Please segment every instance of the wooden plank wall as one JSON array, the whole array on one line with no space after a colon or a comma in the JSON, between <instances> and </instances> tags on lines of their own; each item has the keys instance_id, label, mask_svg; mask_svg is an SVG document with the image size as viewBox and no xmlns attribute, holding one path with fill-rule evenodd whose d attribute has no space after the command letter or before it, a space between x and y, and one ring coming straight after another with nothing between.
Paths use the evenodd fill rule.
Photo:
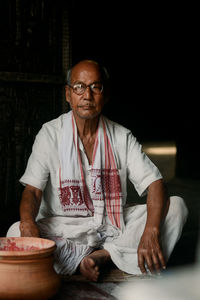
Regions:
<instances>
[{"instance_id":1,"label":"wooden plank wall","mask_svg":"<svg viewBox=\"0 0 200 300\"><path fill-rule=\"evenodd\" d=\"M35 0L9 0L0 2L0 15L1 25L0 38L1 42L0 49L0 185L1 189L0 198L0 236L5 235L9 225L18 219L18 209L22 191L22 187L18 181L25 169L35 136L43 123L57 117L66 109L64 98L64 75L66 68L70 66L70 53L71 49L68 16L68 10L67 1Z\"/></svg>"}]
</instances>

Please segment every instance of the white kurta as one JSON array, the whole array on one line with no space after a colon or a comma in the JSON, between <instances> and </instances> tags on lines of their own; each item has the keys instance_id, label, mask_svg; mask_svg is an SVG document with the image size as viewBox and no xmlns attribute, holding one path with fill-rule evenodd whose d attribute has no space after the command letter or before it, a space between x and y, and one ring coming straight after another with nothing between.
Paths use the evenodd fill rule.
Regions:
<instances>
[{"instance_id":1,"label":"white kurta","mask_svg":"<svg viewBox=\"0 0 200 300\"><path fill-rule=\"evenodd\" d=\"M21 177L20 182L24 184L29 184L43 191L43 198L38 216L38 220L44 217L61 216L69 216L69 212L64 210L60 201L57 188L59 179L60 158L59 155L59 145L61 141L61 135L63 131L63 124L64 120L67 116L67 114L63 114L58 118L45 124L37 135L33 146L32 153L29 159L26 170L23 176ZM119 172L123 198L123 205L126 205L127 191L127 177L132 182L139 195L144 195L148 186L154 181L163 178L157 168L146 155L142 151L142 146L137 142L136 138L132 135L131 131L114 122L107 120L109 130L116 153L116 162ZM81 212L76 216L82 216Z\"/></svg>"},{"instance_id":2,"label":"white kurta","mask_svg":"<svg viewBox=\"0 0 200 300\"><path fill-rule=\"evenodd\" d=\"M163 178L157 168L142 151L141 146L129 130L116 123L107 120L109 127L109 131L117 154L116 161L119 172L123 197L125 230L123 232L118 228L112 225L107 215L105 215L102 223L99 227L95 223L92 216L79 212L73 216L63 209L58 194L58 178L60 165L59 150L59 146L64 118L66 118L66 113L57 119L44 124L37 136L34 144L32 153L29 159L26 171L20 180L21 183L31 185L43 191L43 197L39 213L37 219L41 232L42 237L53 239L57 244L55 269L58 273L67 274L73 274L78 266L83 257L100 247L104 248L108 250L114 263L123 271L133 274L140 274L137 261L137 249L146 221L146 205L140 205L128 208L125 208L127 192L127 177L132 182L139 195L144 195L148 186L154 181ZM162 242L165 256L167 260L173 249L175 244L179 238L187 215L187 210L181 198L177 197L172 197L168 215L162 229ZM90 173L91 168L89 165L82 143L80 143L81 156L86 183L91 194L90 185L91 180ZM19 231L15 232L18 228L19 224L15 224L8 232L9 236L19 235Z\"/></svg>"}]
</instances>

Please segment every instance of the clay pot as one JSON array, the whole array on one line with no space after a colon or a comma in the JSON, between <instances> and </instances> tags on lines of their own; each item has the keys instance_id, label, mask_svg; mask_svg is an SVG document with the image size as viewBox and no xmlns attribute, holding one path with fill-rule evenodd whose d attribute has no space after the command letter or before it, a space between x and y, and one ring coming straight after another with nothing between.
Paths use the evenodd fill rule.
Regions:
<instances>
[{"instance_id":1,"label":"clay pot","mask_svg":"<svg viewBox=\"0 0 200 300\"><path fill-rule=\"evenodd\" d=\"M0 238L0 299L4 299L37 300L49 299L51 297L56 294L60 285L60 280L53 268L53 253L56 247L55 242L46 239L36 238L21 237L17 238Z\"/></svg>"}]
</instances>

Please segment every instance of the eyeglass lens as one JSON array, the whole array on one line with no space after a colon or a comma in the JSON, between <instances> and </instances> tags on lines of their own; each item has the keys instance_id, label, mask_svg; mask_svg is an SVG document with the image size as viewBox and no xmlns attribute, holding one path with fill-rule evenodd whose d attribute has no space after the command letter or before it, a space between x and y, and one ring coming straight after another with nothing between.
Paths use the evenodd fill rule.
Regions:
<instances>
[{"instance_id":1,"label":"eyeglass lens","mask_svg":"<svg viewBox=\"0 0 200 300\"><path fill-rule=\"evenodd\" d=\"M93 83L89 85L87 85L84 83L75 83L72 87L74 92L79 95L83 94L87 88L88 86L92 92L96 94L101 94L103 90L103 84L99 82L96 83Z\"/></svg>"}]
</instances>

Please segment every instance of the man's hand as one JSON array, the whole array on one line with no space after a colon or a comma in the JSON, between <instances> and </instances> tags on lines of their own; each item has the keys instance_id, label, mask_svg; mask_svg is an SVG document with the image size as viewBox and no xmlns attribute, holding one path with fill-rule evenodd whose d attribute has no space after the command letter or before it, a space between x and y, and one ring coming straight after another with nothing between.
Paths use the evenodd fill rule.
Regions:
<instances>
[{"instance_id":1,"label":"man's hand","mask_svg":"<svg viewBox=\"0 0 200 300\"><path fill-rule=\"evenodd\" d=\"M40 237L40 234L39 229L35 221L36 217L38 213L41 201L42 193L42 191L30 185L27 185L24 190L23 192L21 201L20 206L20 220L21 218L20 226L21 236L24 237Z\"/></svg>"},{"instance_id":2,"label":"man's hand","mask_svg":"<svg viewBox=\"0 0 200 300\"><path fill-rule=\"evenodd\" d=\"M35 222L29 221L22 221L20 222L20 226L21 236L24 237L40 237L40 234L39 229Z\"/></svg>"},{"instance_id":3,"label":"man's hand","mask_svg":"<svg viewBox=\"0 0 200 300\"><path fill-rule=\"evenodd\" d=\"M139 266L142 273L146 275L147 271L146 267L149 269L152 274L156 273L159 274L161 270L166 268L165 260L162 251L160 244L159 237L159 233L157 229L153 228L146 228L141 238L138 248L138 266Z\"/></svg>"},{"instance_id":4,"label":"man's hand","mask_svg":"<svg viewBox=\"0 0 200 300\"><path fill-rule=\"evenodd\" d=\"M169 199L167 193L167 191L162 179L160 179L151 183L148 188L147 201L147 219L143 235L142 236L138 248L138 265L142 273L147 274L147 267L151 273L160 273L161 269L165 269L166 267L165 261L161 247L160 240L160 230L163 222L167 214L169 206Z\"/></svg>"}]
</instances>

